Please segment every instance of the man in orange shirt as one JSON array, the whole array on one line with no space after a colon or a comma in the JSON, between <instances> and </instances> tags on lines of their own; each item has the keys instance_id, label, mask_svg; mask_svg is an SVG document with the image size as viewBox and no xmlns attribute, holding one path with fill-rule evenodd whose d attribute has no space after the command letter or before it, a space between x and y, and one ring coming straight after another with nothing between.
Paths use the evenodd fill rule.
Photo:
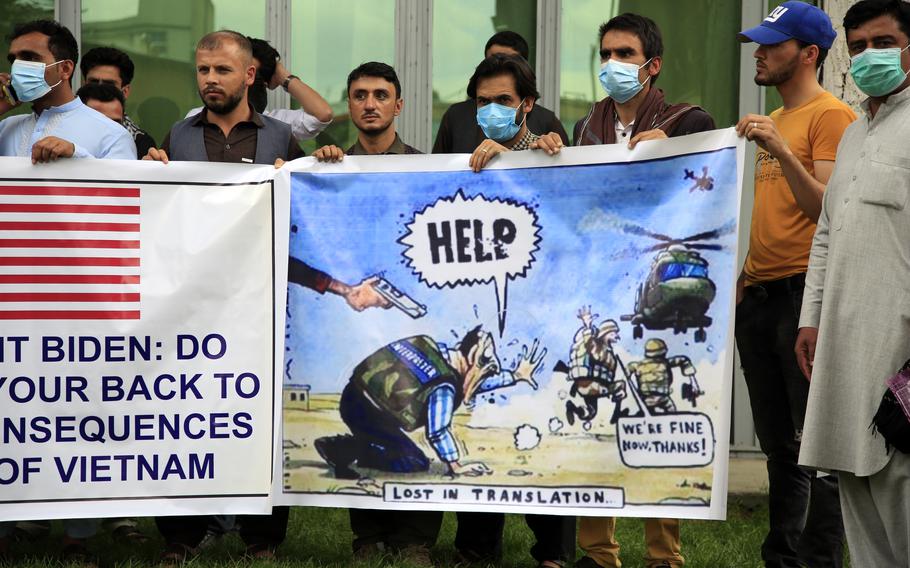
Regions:
<instances>
[{"instance_id":1,"label":"man in orange shirt","mask_svg":"<svg viewBox=\"0 0 910 568\"><path fill-rule=\"evenodd\" d=\"M837 146L845 129L857 117L849 107L822 88L816 75L836 35L826 13L804 2L789 1L774 9L760 26L740 32L741 42L756 42L756 84L776 87L784 104L769 116L745 115L736 126L738 133L758 143L755 171L755 197L748 254L737 287L736 337L760 445L768 460L770 528L761 550L766 567L841 566L844 537L836 478L799 467L798 456L809 385L798 368L794 349L810 247L821 208L823 190L833 169Z\"/></svg>"}]
</instances>

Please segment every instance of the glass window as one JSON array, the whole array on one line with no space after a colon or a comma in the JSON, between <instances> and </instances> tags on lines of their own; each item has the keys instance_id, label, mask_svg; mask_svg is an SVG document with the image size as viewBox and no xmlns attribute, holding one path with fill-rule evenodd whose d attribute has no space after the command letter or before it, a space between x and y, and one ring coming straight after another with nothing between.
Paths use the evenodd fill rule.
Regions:
<instances>
[{"instance_id":1,"label":"glass window","mask_svg":"<svg viewBox=\"0 0 910 568\"><path fill-rule=\"evenodd\" d=\"M7 50L9 46L7 39L13 28L17 24L40 19L54 19L54 0L0 0L0 41L3 45L3 56L0 60L0 73L10 73L10 64L6 58ZM30 112L31 105L25 104L3 115L0 119L19 114Z\"/></svg>"},{"instance_id":2,"label":"glass window","mask_svg":"<svg viewBox=\"0 0 910 568\"><path fill-rule=\"evenodd\" d=\"M124 50L134 62L136 71L127 105L128 115L160 143L173 124L184 117L189 110L201 105L196 84L194 65L194 45L205 33L220 29L232 29L246 35L263 38L265 34L265 0L82 0L82 53L95 47L109 46Z\"/></svg>"},{"instance_id":3,"label":"glass window","mask_svg":"<svg viewBox=\"0 0 910 568\"><path fill-rule=\"evenodd\" d=\"M669 103L685 102L700 105L712 115L718 127L733 125L738 118L739 96L738 86L740 45L736 37L741 25L741 3L727 0L687 0L682 10L678 0L562 0L562 15L560 118L568 133L572 132L575 122L586 115L593 102L605 96L597 77L600 65L598 35L599 26L614 16L626 12L641 14L654 20L661 29L664 45L663 66L656 86L665 92Z\"/></svg>"},{"instance_id":4,"label":"glass window","mask_svg":"<svg viewBox=\"0 0 910 568\"><path fill-rule=\"evenodd\" d=\"M346 85L348 73L363 62L376 61L394 65L395 37L395 0L375 0L367 4L360 0L336 0L329 2L310 0L297 0L292 3L292 43L291 72L299 76L331 105L335 117L331 125L313 141L304 142L303 147L309 153L323 144L334 144L346 149L356 141L356 132L348 115ZM291 108L300 108L295 102Z\"/></svg>"},{"instance_id":5,"label":"glass window","mask_svg":"<svg viewBox=\"0 0 910 568\"><path fill-rule=\"evenodd\" d=\"M660 269L660 280L663 281L686 277L691 278L708 278L707 266L690 263L676 262L663 265Z\"/></svg>"},{"instance_id":6,"label":"glass window","mask_svg":"<svg viewBox=\"0 0 910 568\"><path fill-rule=\"evenodd\" d=\"M435 2L433 8L433 129L432 133L434 141L443 114L451 104L465 100L467 85L474 70L484 57L484 48L489 38L498 31L509 30L519 33L529 43L529 58L532 69L535 65L537 10L537 0L463 0L458 2Z\"/></svg>"}]
</instances>

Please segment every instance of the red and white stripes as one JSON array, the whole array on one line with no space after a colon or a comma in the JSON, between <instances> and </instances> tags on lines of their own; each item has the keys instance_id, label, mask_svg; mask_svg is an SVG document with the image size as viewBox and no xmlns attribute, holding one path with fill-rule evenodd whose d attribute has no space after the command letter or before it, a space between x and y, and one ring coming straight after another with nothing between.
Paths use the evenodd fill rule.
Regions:
<instances>
[{"instance_id":1,"label":"red and white stripes","mask_svg":"<svg viewBox=\"0 0 910 568\"><path fill-rule=\"evenodd\" d=\"M0 320L73 320L140 319L140 192L139 188L48 185L20 185L0 183Z\"/></svg>"}]
</instances>

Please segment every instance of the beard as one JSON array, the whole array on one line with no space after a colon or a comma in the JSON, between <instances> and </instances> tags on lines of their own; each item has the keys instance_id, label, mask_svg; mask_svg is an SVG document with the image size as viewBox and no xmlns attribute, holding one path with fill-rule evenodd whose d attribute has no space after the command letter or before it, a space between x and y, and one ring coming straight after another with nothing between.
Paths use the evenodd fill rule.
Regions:
<instances>
[{"instance_id":1,"label":"beard","mask_svg":"<svg viewBox=\"0 0 910 568\"><path fill-rule=\"evenodd\" d=\"M205 97L205 90L199 93L205 107L211 112L223 115L228 114L237 108L239 104L243 99L243 96L246 86L242 86L242 88L236 92L229 94L225 92L224 97L221 101L210 102Z\"/></svg>"},{"instance_id":2,"label":"beard","mask_svg":"<svg viewBox=\"0 0 910 568\"><path fill-rule=\"evenodd\" d=\"M757 74L755 78L755 83L760 86L777 86L790 80L795 74L798 64L798 56L795 57L781 68L775 72L766 69L766 76L760 78Z\"/></svg>"}]
</instances>

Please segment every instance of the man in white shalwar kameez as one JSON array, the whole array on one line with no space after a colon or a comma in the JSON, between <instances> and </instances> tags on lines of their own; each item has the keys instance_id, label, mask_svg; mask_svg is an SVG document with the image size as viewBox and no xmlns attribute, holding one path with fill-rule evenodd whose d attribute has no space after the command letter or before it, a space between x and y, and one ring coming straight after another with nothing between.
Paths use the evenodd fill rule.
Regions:
<instances>
[{"instance_id":1,"label":"man in white shalwar kameez","mask_svg":"<svg viewBox=\"0 0 910 568\"><path fill-rule=\"evenodd\" d=\"M847 540L854 568L910 568L910 455L887 449L883 438L869 427L886 388L885 382L910 356L910 132L910 52L910 4L899 0L862 0L849 9L844 20L852 74L858 87L870 96L862 105L865 114L847 128L838 148L835 167L826 189L811 252L796 349L801 368L811 382L799 464L838 473Z\"/></svg>"}]
</instances>

